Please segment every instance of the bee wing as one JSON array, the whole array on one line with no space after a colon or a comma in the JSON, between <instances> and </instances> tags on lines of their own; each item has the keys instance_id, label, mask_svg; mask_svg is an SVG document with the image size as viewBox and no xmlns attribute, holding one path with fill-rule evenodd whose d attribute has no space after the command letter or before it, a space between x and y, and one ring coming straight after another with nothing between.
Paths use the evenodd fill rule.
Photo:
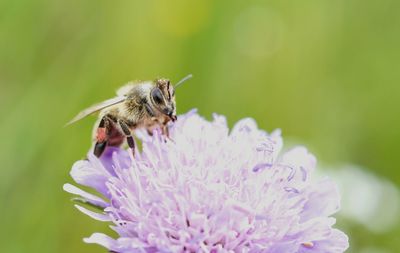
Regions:
<instances>
[{"instance_id":1,"label":"bee wing","mask_svg":"<svg viewBox=\"0 0 400 253\"><path fill-rule=\"evenodd\" d=\"M150 86L152 85L152 81L133 81L129 82L117 90L116 92L118 96L127 96L132 90L135 86L141 85L142 87L145 86Z\"/></svg>"},{"instance_id":2,"label":"bee wing","mask_svg":"<svg viewBox=\"0 0 400 253\"><path fill-rule=\"evenodd\" d=\"M132 88L138 84L136 81L136 83L134 82L128 82L128 83L118 89L116 92L118 96L123 96L127 95Z\"/></svg>"},{"instance_id":3,"label":"bee wing","mask_svg":"<svg viewBox=\"0 0 400 253\"><path fill-rule=\"evenodd\" d=\"M99 103L94 105L82 111L78 114L70 121L65 125L67 126L76 122L80 120L89 115L99 111L110 106L124 102L126 98L126 96L119 96L112 98Z\"/></svg>"}]
</instances>

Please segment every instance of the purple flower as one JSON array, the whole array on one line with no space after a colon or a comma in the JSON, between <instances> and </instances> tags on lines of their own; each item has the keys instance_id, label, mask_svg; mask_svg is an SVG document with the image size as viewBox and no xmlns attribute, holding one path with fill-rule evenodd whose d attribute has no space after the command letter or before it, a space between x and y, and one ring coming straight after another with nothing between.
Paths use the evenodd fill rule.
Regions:
<instances>
[{"instance_id":1,"label":"purple flower","mask_svg":"<svg viewBox=\"0 0 400 253\"><path fill-rule=\"evenodd\" d=\"M303 147L297 147L280 155L282 141L279 130L269 134L257 128L254 119L242 119L229 131L224 116L214 115L214 120L210 122L199 116L195 110L179 117L170 130L171 140L167 140L156 131L152 138L140 132L143 149L133 160L125 149L109 148L100 160L89 153L89 158L75 163L70 174L78 184L94 188L102 197L89 194L70 184L63 185L66 191L78 195L92 205L99 207L103 211L98 213L76 204L79 210L97 220L111 222L111 228L117 232L118 238L114 239L104 234L96 233L83 241L99 244L114 252L122 253L141 252L255 252L278 253L340 253L348 249L348 238L344 233L332 227L336 220L330 216L339 210L340 200L335 184L328 179L315 182L310 179L317 160Z\"/></svg>"}]
</instances>

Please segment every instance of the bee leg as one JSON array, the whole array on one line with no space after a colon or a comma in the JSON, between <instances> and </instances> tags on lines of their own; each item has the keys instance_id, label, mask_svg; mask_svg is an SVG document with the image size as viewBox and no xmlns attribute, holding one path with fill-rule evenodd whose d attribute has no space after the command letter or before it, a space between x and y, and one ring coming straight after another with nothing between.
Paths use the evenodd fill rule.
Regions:
<instances>
[{"instance_id":1,"label":"bee leg","mask_svg":"<svg viewBox=\"0 0 400 253\"><path fill-rule=\"evenodd\" d=\"M162 133L166 138L170 139L169 136L169 129L167 125L165 123L163 126L162 124L161 130L162 128Z\"/></svg>"},{"instance_id":2,"label":"bee leg","mask_svg":"<svg viewBox=\"0 0 400 253\"><path fill-rule=\"evenodd\" d=\"M124 121L120 120L118 120L118 122L123 132L123 133L126 137L128 145L132 151L134 157L135 155L135 142L130 130L128 126Z\"/></svg>"},{"instance_id":3,"label":"bee leg","mask_svg":"<svg viewBox=\"0 0 400 253\"><path fill-rule=\"evenodd\" d=\"M161 129L162 133L166 138L165 137L165 141L166 143L168 139L170 141L174 143L175 143L173 139L170 138L169 128L167 124L168 122L169 121L165 121L164 124L161 125Z\"/></svg>"},{"instance_id":4,"label":"bee leg","mask_svg":"<svg viewBox=\"0 0 400 253\"><path fill-rule=\"evenodd\" d=\"M100 121L99 125L97 129L96 136L96 143L94 149L94 155L99 158L104 151L107 145L108 136L109 122L107 117L105 115Z\"/></svg>"},{"instance_id":5,"label":"bee leg","mask_svg":"<svg viewBox=\"0 0 400 253\"><path fill-rule=\"evenodd\" d=\"M153 110L150 105L146 102L144 103L144 107L146 111L150 117L154 117L155 115L154 111Z\"/></svg>"}]
</instances>

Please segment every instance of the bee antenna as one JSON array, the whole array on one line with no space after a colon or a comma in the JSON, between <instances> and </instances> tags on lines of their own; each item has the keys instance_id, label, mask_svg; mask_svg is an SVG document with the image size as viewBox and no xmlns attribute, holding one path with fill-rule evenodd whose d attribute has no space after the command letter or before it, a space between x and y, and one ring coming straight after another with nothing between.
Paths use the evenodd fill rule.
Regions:
<instances>
[{"instance_id":1,"label":"bee antenna","mask_svg":"<svg viewBox=\"0 0 400 253\"><path fill-rule=\"evenodd\" d=\"M193 77L193 76L194 75L190 74L188 75L182 79L177 83L176 83L174 87L175 89L189 79Z\"/></svg>"}]
</instances>

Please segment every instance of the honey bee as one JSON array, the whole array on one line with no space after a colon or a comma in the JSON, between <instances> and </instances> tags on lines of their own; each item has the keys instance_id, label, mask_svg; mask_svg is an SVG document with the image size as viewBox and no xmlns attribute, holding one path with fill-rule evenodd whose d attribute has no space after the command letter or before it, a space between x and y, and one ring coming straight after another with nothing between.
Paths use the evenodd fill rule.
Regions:
<instances>
[{"instance_id":1,"label":"honey bee","mask_svg":"<svg viewBox=\"0 0 400 253\"><path fill-rule=\"evenodd\" d=\"M119 146L126 140L134 156L135 148L135 142L132 133L135 129L141 128L145 128L150 135L155 128L160 128L163 135L169 137L167 123L171 121L173 122L177 120L176 112L175 89L184 82L192 77L192 75L188 75L173 86L168 79L158 79L154 81L146 81L130 82L117 90L117 96L94 105L82 111L70 121L67 125L77 122L87 116L100 111L98 120L94 128L94 138L95 142L93 150L95 156L100 157L107 146Z\"/></svg>"}]
</instances>

